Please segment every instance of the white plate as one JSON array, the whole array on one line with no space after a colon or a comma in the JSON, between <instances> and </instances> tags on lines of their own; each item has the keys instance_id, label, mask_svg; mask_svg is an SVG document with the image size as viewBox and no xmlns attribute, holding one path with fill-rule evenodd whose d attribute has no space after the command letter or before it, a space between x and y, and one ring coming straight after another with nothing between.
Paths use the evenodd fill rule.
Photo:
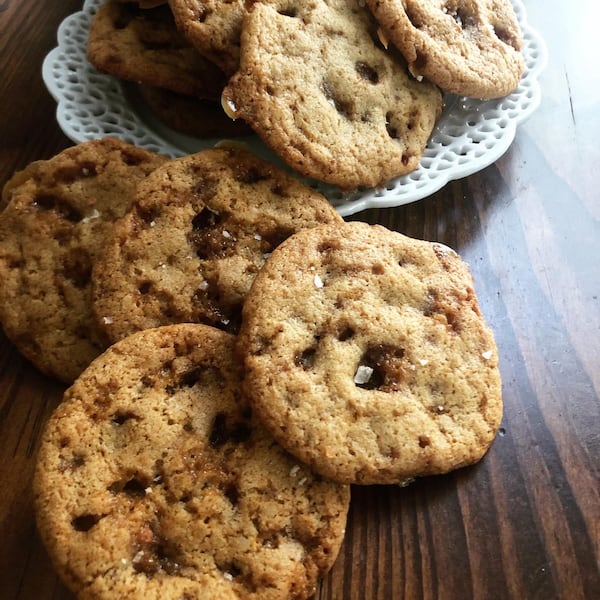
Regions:
<instances>
[{"instance_id":1,"label":"white plate","mask_svg":"<svg viewBox=\"0 0 600 600\"><path fill-rule=\"evenodd\" d=\"M418 169L409 174L391 180L382 188L362 190L343 195L336 187L312 181L308 182L325 194L343 217L368 208L382 208L403 205L429 196L452 180L467 176L495 162L507 149L514 138L516 129L539 105L541 98L538 76L546 64L547 54L543 38L527 23L525 9L520 0L512 0L523 34L523 51L526 68L519 86L512 94L497 100L488 101L446 96L446 107L431 136ZM214 145L218 140L201 140L176 133L164 126L129 102L123 84L115 78L97 72L87 60L86 47L89 26L94 13L104 0L86 0L82 10L67 17L58 28L58 46L49 53L44 61L42 74L46 86L57 102L57 120L64 133L76 143L107 136L114 136L138 146L173 157L185 155ZM255 136L245 139L253 151L267 159L278 160Z\"/></svg>"}]
</instances>

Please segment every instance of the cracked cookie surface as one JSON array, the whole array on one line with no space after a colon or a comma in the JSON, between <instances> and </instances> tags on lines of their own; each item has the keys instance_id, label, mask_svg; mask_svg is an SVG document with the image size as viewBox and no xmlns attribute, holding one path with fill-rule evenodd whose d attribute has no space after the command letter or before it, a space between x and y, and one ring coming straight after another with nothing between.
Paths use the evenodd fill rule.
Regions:
<instances>
[{"instance_id":1,"label":"cracked cookie surface","mask_svg":"<svg viewBox=\"0 0 600 600\"><path fill-rule=\"evenodd\" d=\"M110 341L115 341L137 330L177 322L200 322L233 332L237 331L242 303L252 281L270 252L282 241L298 230L326 223L342 223L342 219L322 195L270 164L242 150L229 148L207 150L168 162L139 187L130 211L117 223L93 272L93 308L98 324Z\"/></svg>"},{"instance_id":2,"label":"cracked cookie surface","mask_svg":"<svg viewBox=\"0 0 600 600\"><path fill-rule=\"evenodd\" d=\"M186 38L202 55L207 57L220 67L225 72L230 75L236 71L239 65L240 40L243 16L245 9L243 0L169 0L169 4L173 13L178 28Z\"/></svg>"},{"instance_id":3,"label":"cracked cookie surface","mask_svg":"<svg viewBox=\"0 0 600 600\"><path fill-rule=\"evenodd\" d=\"M87 44L87 53L91 63L99 70L117 78L162 88L181 94L214 100L219 98L226 79L223 72L214 64L198 53L185 39L177 29L170 9L166 5L148 9L143 9L131 3L122 3L110 0L98 9L91 23Z\"/></svg>"},{"instance_id":4,"label":"cracked cookie surface","mask_svg":"<svg viewBox=\"0 0 600 600\"><path fill-rule=\"evenodd\" d=\"M295 234L275 250L255 280L245 303L237 348L245 360L246 388L253 406L271 432L288 451L326 477L349 483L400 483L413 477L442 473L476 462L484 455L495 435L503 412L496 345L480 311L468 268L455 252L442 245L408 238L379 226L354 222L338 227L323 226Z\"/></svg>"},{"instance_id":5,"label":"cracked cookie surface","mask_svg":"<svg viewBox=\"0 0 600 600\"><path fill-rule=\"evenodd\" d=\"M154 169L164 162L165 158L114 139L107 138L72 146L47 161L37 161L14 176L5 189L7 205L0 215L0 321L9 339L38 369L69 384L104 347L95 325L91 310L91 274L92 266L114 221L125 213L134 195L136 185Z\"/></svg>"},{"instance_id":6,"label":"cracked cookie surface","mask_svg":"<svg viewBox=\"0 0 600 600\"><path fill-rule=\"evenodd\" d=\"M332 567L343 537L349 500L349 487L321 479L290 457L255 419L240 388L241 368L234 356L234 336L203 325L181 324L140 332L112 346L79 377L47 423L39 451L34 482L36 517L41 536L62 579L79 598L161 598L268 599L309 598L314 592L318 577Z\"/></svg>"},{"instance_id":7,"label":"cracked cookie surface","mask_svg":"<svg viewBox=\"0 0 600 600\"><path fill-rule=\"evenodd\" d=\"M383 48L377 38L375 25L368 11L357 3L335 0L304 3L283 1L255 2L244 16L241 40L240 66L223 91L224 102L234 116L244 119L283 160L303 175L336 185L345 190L381 185L393 178L416 169L441 108L441 93L429 82L415 80L408 72L404 61L399 54Z\"/></svg>"},{"instance_id":8,"label":"cracked cookie surface","mask_svg":"<svg viewBox=\"0 0 600 600\"><path fill-rule=\"evenodd\" d=\"M522 39L519 25L510 0L367 0L368 5L381 25L385 35L402 52L415 76L424 76L438 85L442 90L459 95L485 99L505 96L516 89L524 69L524 61L521 53Z\"/></svg>"}]
</instances>

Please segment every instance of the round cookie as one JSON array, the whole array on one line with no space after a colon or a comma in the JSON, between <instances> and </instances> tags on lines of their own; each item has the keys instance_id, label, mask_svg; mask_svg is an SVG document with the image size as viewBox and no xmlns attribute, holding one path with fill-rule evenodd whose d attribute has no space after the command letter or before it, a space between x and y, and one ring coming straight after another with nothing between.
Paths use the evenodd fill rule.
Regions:
<instances>
[{"instance_id":1,"label":"round cookie","mask_svg":"<svg viewBox=\"0 0 600 600\"><path fill-rule=\"evenodd\" d=\"M520 51L522 44L520 28L510 0L366 0L389 40L403 53L413 74L428 78L446 92L483 99L502 97L510 93L517 87L524 69L524 60Z\"/></svg>"},{"instance_id":2,"label":"round cookie","mask_svg":"<svg viewBox=\"0 0 600 600\"><path fill-rule=\"evenodd\" d=\"M373 24L369 12L357 3L319 0L308 4L280 0L254 3L244 18L239 72L232 77L223 92L224 106L228 106L233 116L243 118L284 161L305 176L337 185L344 190L351 190L361 186L374 187L417 168L431 131L441 110L441 93L426 81L418 82L408 74L404 60L382 48L373 37Z\"/></svg>"},{"instance_id":3,"label":"round cookie","mask_svg":"<svg viewBox=\"0 0 600 600\"><path fill-rule=\"evenodd\" d=\"M234 356L234 336L203 325L183 324L140 332L108 349L78 378L48 422L40 446L34 479L36 518L41 537L60 576L79 598L273 599L308 598L314 594L318 578L332 566L342 542L349 500L349 487L323 480L290 457L255 419L241 390L241 368Z\"/></svg>"},{"instance_id":4,"label":"round cookie","mask_svg":"<svg viewBox=\"0 0 600 600\"><path fill-rule=\"evenodd\" d=\"M412 239L382 227L353 222L338 226L324 226L297 233L277 248L256 278L245 303L237 350L244 356L246 386L253 408L279 442L292 454L326 477L345 483L399 483L414 477L442 473L476 462L483 456L493 439L502 415L501 388L495 339L481 316L469 271L456 253L439 244Z\"/></svg>"},{"instance_id":5,"label":"round cookie","mask_svg":"<svg viewBox=\"0 0 600 600\"><path fill-rule=\"evenodd\" d=\"M172 11L178 28L189 42L202 54L219 66L226 74L231 75L236 71L239 65L240 39L243 15L245 11L243 0L169 0L169 5Z\"/></svg>"},{"instance_id":6,"label":"round cookie","mask_svg":"<svg viewBox=\"0 0 600 600\"><path fill-rule=\"evenodd\" d=\"M87 54L91 63L100 71L121 79L163 88L179 93L207 99L219 99L225 82L225 76L220 69L197 52L185 39L176 28L173 16L167 5L145 10L132 3L125 4L110 0L99 8L92 20L87 43Z\"/></svg>"},{"instance_id":7,"label":"round cookie","mask_svg":"<svg viewBox=\"0 0 600 600\"><path fill-rule=\"evenodd\" d=\"M116 341L137 330L179 322L202 322L232 332L237 331L243 301L253 279L274 247L299 229L326 223L342 224L342 219L322 195L257 157L239 148L211 149L170 161L154 172L139 188L130 211L117 223L93 272L93 309L98 323L110 341Z\"/></svg>"},{"instance_id":8,"label":"round cookie","mask_svg":"<svg viewBox=\"0 0 600 600\"><path fill-rule=\"evenodd\" d=\"M95 327L91 311L91 267L114 220L125 213L134 194L135 186L166 159L115 139L105 138L71 147L46 161L37 161L16 176L9 190L10 201L0 215L0 320L7 336L26 357L40 370L69 384L103 348Z\"/></svg>"}]
</instances>

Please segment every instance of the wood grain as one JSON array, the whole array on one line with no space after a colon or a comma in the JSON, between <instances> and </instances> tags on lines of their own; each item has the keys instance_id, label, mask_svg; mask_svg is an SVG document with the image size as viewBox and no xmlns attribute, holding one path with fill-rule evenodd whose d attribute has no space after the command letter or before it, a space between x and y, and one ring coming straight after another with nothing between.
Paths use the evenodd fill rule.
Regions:
<instances>
[{"instance_id":1,"label":"wood grain","mask_svg":"<svg viewBox=\"0 0 600 600\"><path fill-rule=\"evenodd\" d=\"M542 75L543 101L502 159L479 173L451 183L428 199L399 208L367 211L351 217L386 226L415 237L440 241L454 247L471 265L482 309L495 333L499 348L505 408L501 431L488 454L478 465L443 476L425 478L406 487L386 486L354 487L345 541L336 564L317 592L320 600L343 599L489 599L592 600L600 597L600 334L600 69L585 66L590 58L600 56L598 4L583 0L575 8L564 3L533 0L526 3L529 19L547 40L551 61ZM32 511L31 478L40 431L62 394L63 387L36 372L0 334L0 599L66 600L72 597L58 580L37 535ZM40 79L42 59L55 44L57 26L64 17L82 7L79 0L0 1L0 185L32 160L47 158L71 144L55 123L55 104Z\"/></svg>"}]
</instances>

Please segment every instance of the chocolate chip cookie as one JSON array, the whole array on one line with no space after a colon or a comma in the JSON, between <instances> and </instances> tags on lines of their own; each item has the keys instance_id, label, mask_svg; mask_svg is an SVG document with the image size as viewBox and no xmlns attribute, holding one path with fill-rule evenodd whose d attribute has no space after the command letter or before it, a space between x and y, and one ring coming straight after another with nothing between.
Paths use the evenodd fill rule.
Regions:
<instances>
[{"instance_id":1,"label":"chocolate chip cookie","mask_svg":"<svg viewBox=\"0 0 600 600\"><path fill-rule=\"evenodd\" d=\"M173 13L178 29L191 44L204 56L208 58L216 64L226 73L230 75L236 71L239 65L240 37L245 4L243 0L169 0L169 4Z\"/></svg>"},{"instance_id":2,"label":"chocolate chip cookie","mask_svg":"<svg viewBox=\"0 0 600 600\"><path fill-rule=\"evenodd\" d=\"M345 190L382 185L393 178L416 169L442 105L441 94L436 87L425 81L417 81L408 73L406 64L396 51L383 48L376 35L376 27L368 10L357 3L338 0L306 3L280 1L253 2L244 16L241 40L240 68L225 88L223 97L231 115L245 120L267 144L289 165L305 176L336 185Z\"/></svg>"},{"instance_id":3,"label":"chocolate chip cookie","mask_svg":"<svg viewBox=\"0 0 600 600\"><path fill-rule=\"evenodd\" d=\"M213 100L219 98L225 82L225 76L218 67L198 53L185 39L176 28L172 13L167 5L145 10L132 3L126 4L110 0L98 9L91 23L86 51L90 62L100 71L121 79L163 88L179 93Z\"/></svg>"},{"instance_id":4,"label":"chocolate chip cookie","mask_svg":"<svg viewBox=\"0 0 600 600\"><path fill-rule=\"evenodd\" d=\"M522 44L520 28L510 0L367 0L368 5L380 23L386 37L399 48L407 60L413 75L427 77L445 91L460 95L484 99L506 96L517 87L524 69L524 60L520 51Z\"/></svg>"},{"instance_id":5,"label":"chocolate chip cookie","mask_svg":"<svg viewBox=\"0 0 600 600\"><path fill-rule=\"evenodd\" d=\"M9 191L10 200L0 216L0 320L7 336L26 357L42 371L69 384L104 347L98 335L91 312L91 270L105 238L115 219L122 216L128 208L137 184L166 159L114 139L107 138L74 146L46 161L38 161L15 177Z\"/></svg>"},{"instance_id":6,"label":"chocolate chip cookie","mask_svg":"<svg viewBox=\"0 0 600 600\"><path fill-rule=\"evenodd\" d=\"M297 233L275 249L256 278L245 302L238 346L246 371L245 386L253 407L275 438L292 454L326 477L345 483L398 483L419 476L443 473L478 461L492 443L502 415L501 387L495 339L481 314L468 268L455 252L440 244L412 239L382 227L353 222L334 226L323 226Z\"/></svg>"},{"instance_id":7,"label":"chocolate chip cookie","mask_svg":"<svg viewBox=\"0 0 600 600\"><path fill-rule=\"evenodd\" d=\"M116 341L137 330L177 322L203 322L235 333L239 325L241 307L252 281L270 252L282 241L298 230L326 223L342 224L342 219L322 195L272 165L241 149L220 148L208 150L167 162L140 185L131 209L114 227L101 259L96 262L93 273L93 309L99 326L105 333L108 341Z\"/></svg>"},{"instance_id":8,"label":"chocolate chip cookie","mask_svg":"<svg viewBox=\"0 0 600 600\"><path fill-rule=\"evenodd\" d=\"M241 367L233 355L234 336L203 325L183 324L140 332L114 345L90 365L72 386L48 422L41 443L34 479L36 517L41 537L61 578L79 598L220 598L301 599L313 596L318 578L333 565L343 537L349 500L349 487L321 479L288 455L256 420L240 388Z\"/></svg>"}]
</instances>

